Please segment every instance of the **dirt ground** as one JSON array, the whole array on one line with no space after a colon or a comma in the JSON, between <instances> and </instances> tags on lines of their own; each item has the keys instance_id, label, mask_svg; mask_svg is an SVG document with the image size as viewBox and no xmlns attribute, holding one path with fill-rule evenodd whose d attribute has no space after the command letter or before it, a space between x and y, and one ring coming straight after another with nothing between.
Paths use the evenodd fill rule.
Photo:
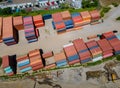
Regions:
<instances>
[{"instance_id":1,"label":"dirt ground","mask_svg":"<svg viewBox=\"0 0 120 88\"><path fill-rule=\"evenodd\" d=\"M100 0L101 5L106 6L111 5L113 3L119 3L120 5L120 0Z\"/></svg>"}]
</instances>

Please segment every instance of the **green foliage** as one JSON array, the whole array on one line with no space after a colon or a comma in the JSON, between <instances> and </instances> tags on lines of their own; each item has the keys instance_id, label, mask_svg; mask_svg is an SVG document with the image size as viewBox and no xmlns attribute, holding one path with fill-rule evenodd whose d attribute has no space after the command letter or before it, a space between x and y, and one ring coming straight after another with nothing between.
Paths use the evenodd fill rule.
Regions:
<instances>
[{"instance_id":1,"label":"green foliage","mask_svg":"<svg viewBox=\"0 0 120 88\"><path fill-rule=\"evenodd\" d=\"M110 12L108 11L112 8L108 7L103 7L100 13L101 13L102 18L103 17L105 13Z\"/></svg>"},{"instance_id":2,"label":"green foliage","mask_svg":"<svg viewBox=\"0 0 120 88\"><path fill-rule=\"evenodd\" d=\"M120 55L117 55L116 58L119 62L120 60Z\"/></svg>"},{"instance_id":3,"label":"green foliage","mask_svg":"<svg viewBox=\"0 0 120 88\"><path fill-rule=\"evenodd\" d=\"M70 7L71 6L67 3L62 3L61 5L60 3L60 8L63 9L69 9Z\"/></svg>"},{"instance_id":4,"label":"green foliage","mask_svg":"<svg viewBox=\"0 0 120 88\"><path fill-rule=\"evenodd\" d=\"M111 57L105 58L101 61L105 62L111 60L112 60L116 57L112 56Z\"/></svg>"},{"instance_id":5,"label":"green foliage","mask_svg":"<svg viewBox=\"0 0 120 88\"><path fill-rule=\"evenodd\" d=\"M116 20L120 21L120 17L117 17Z\"/></svg>"},{"instance_id":6,"label":"green foliage","mask_svg":"<svg viewBox=\"0 0 120 88\"><path fill-rule=\"evenodd\" d=\"M118 7L119 4L117 3L113 3L112 4L114 7Z\"/></svg>"},{"instance_id":7,"label":"green foliage","mask_svg":"<svg viewBox=\"0 0 120 88\"><path fill-rule=\"evenodd\" d=\"M102 60L98 60L100 61L92 62L87 63L87 66L93 66L98 65L102 63Z\"/></svg>"},{"instance_id":8,"label":"green foliage","mask_svg":"<svg viewBox=\"0 0 120 88\"><path fill-rule=\"evenodd\" d=\"M82 0L82 8L86 8L97 7L99 5L99 1L97 0Z\"/></svg>"},{"instance_id":9,"label":"green foliage","mask_svg":"<svg viewBox=\"0 0 120 88\"><path fill-rule=\"evenodd\" d=\"M7 15L12 14L11 8L10 7L6 7L8 8L0 9L0 15Z\"/></svg>"}]
</instances>

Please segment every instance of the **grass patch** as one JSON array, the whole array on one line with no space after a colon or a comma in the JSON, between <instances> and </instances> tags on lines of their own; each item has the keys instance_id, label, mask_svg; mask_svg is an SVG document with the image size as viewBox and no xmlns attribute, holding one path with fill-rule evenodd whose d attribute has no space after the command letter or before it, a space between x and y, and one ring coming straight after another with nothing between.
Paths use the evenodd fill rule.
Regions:
<instances>
[{"instance_id":1,"label":"grass patch","mask_svg":"<svg viewBox=\"0 0 120 88\"><path fill-rule=\"evenodd\" d=\"M87 66L93 66L98 65L102 63L102 60L99 60L99 61L87 63Z\"/></svg>"},{"instance_id":2,"label":"grass patch","mask_svg":"<svg viewBox=\"0 0 120 88\"><path fill-rule=\"evenodd\" d=\"M88 10L89 11L96 9L96 7L90 7L92 8L88 8L82 9L84 8L76 9L72 8L66 9L60 9L46 10L41 10L35 11L27 12L23 10L20 12L15 13L11 14L6 14L8 15L5 14L1 14L0 12L0 16L5 16L3 17L10 16L32 16L40 14L43 15L48 14L52 14L58 12L60 12L68 10L71 12L69 13L79 12Z\"/></svg>"},{"instance_id":3,"label":"grass patch","mask_svg":"<svg viewBox=\"0 0 120 88\"><path fill-rule=\"evenodd\" d=\"M110 56L112 57L109 57L101 60L104 62L111 60L112 60L116 57L114 56Z\"/></svg>"}]
</instances>

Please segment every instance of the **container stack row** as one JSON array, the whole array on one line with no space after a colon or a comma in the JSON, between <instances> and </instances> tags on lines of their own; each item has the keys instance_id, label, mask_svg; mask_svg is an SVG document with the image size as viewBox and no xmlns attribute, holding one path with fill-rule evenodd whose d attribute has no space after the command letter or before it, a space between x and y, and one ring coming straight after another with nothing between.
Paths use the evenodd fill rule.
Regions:
<instances>
[{"instance_id":1,"label":"container stack row","mask_svg":"<svg viewBox=\"0 0 120 88\"><path fill-rule=\"evenodd\" d=\"M30 60L28 56L29 55L23 55L25 56L21 56L17 58L17 65L21 73L27 72L33 69L31 67L30 64Z\"/></svg>"},{"instance_id":2,"label":"container stack row","mask_svg":"<svg viewBox=\"0 0 120 88\"><path fill-rule=\"evenodd\" d=\"M28 43L30 43L38 41L38 36L35 34L37 34L33 23L33 19L32 16L27 16L29 17L24 17L23 19L24 25L25 37L28 41Z\"/></svg>"},{"instance_id":3,"label":"container stack row","mask_svg":"<svg viewBox=\"0 0 120 88\"><path fill-rule=\"evenodd\" d=\"M44 67L40 53L39 49L36 49L29 52L30 63L30 67L31 66L33 71L35 71L39 69L42 69Z\"/></svg>"},{"instance_id":4,"label":"container stack row","mask_svg":"<svg viewBox=\"0 0 120 88\"><path fill-rule=\"evenodd\" d=\"M3 41L6 45L10 46L11 45L17 44L18 42L18 32L13 26L13 18L11 17L4 17L3 20L3 29L2 34L3 32L2 37Z\"/></svg>"},{"instance_id":5,"label":"container stack row","mask_svg":"<svg viewBox=\"0 0 120 88\"><path fill-rule=\"evenodd\" d=\"M67 65L67 62L66 57L64 52L60 52L62 53L58 53L54 55L54 57L56 64L57 67L61 67Z\"/></svg>"},{"instance_id":6,"label":"container stack row","mask_svg":"<svg viewBox=\"0 0 120 88\"><path fill-rule=\"evenodd\" d=\"M19 30L23 30L24 28L23 24L23 20L22 16L16 16L18 17L13 17L13 24L15 29L19 31Z\"/></svg>"},{"instance_id":7,"label":"container stack row","mask_svg":"<svg viewBox=\"0 0 120 88\"><path fill-rule=\"evenodd\" d=\"M71 13L68 11L64 11L60 13L62 14L59 13L52 14L53 22L52 22L54 29L58 29L57 30L60 28L56 27L56 23L57 25L58 23L55 22L55 18L57 17L58 18L56 19L61 19L61 21L62 21L61 16L61 14L64 21L65 27L60 27L64 30L61 31L65 31L65 28L67 32L68 30L66 29L69 29L74 30L71 28L78 29L83 28L81 27L87 24L91 24L89 23L93 24L94 23L98 23L98 22L100 19L100 12L97 10L93 10L91 11L86 11L69 14ZM59 25L61 23L62 24L60 21L60 20L59 21ZM55 15L56 14L56 17Z\"/></svg>"},{"instance_id":8,"label":"container stack row","mask_svg":"<svg viewBox=\"0 0 120 88\"><path fill-rule=\"evenodd\" d=\"M64 11L62 12L61 13L62 17L64 21L66 28L66 30L74 27L73 22L71 18L71 15L69 11Z\"/></svg>"},{"instance_id":9,"label":"container stack row","mask_svg":"<svg viewBox=\"0 0 120 88\"><path fill-rule=\"evenodd\" d=\"M76 63L80 63L80 60L76 50L73 44L74 43L69 43L71 44L64 45L63 48L68 61L69 65L75 64Z\"/></svg>"},{"instance_id":10,"label":"container stack row","mask_svg":"<svg viewBox=\"0 0 120 88\"><path fill-rule=\"evenodd\" d=\"M120 41L113 32L107 32L102 34L102 38L106 38L108 40L112 47L114 51L114 53L115 55L120 54Z\"/></svg>"},{"instance_id":11,"label":"container stack row","mask_svg":"<svg viewBox=\"0 0 120 88\"><path fill-rule=\"evenodd\" d=\"M54 13L53 15L52 13L53 22L52 23L54 27L57 31L58 32L62 32L66 30L65 24L62 17L61 13Z\"/></svg>"},{"instance_id":12,"label":"container stack row","mask_svg":"<svg viewBox=\"0 0 120 88\"><path fill-rule=\"evenodd\" d=\"M35 28L38 28L44 26L44 22L42 16L40 15L35 15L37 16L33 16L33 20L34 22Z\"/></svg>"},{"instance_id":13,"label":"container stack row","mask_svg":"<svg viewBox=\"0 0 120 88\"><path fill-rule=\"evenodd\" d=\"M14 56L10 56L6 55L7 56L3 56L2 59L2 68L3 68L5 73L10 76L14 75L15 73L16 75L16 58Z\"/></svg>"},{"instance_id":14,"label":"container stack row","mask_svg":"<svg viewBox=\"0 0 120 88\"><path fill-rule=\"evenodd\" d=\"M42 55L45 62L45 69L55 68L56 67L55 60L53 54L53 52L51 51L49 52L43 53Z\"/></svg>"},{"instance_id":15,"label":"container stack row","mask_svg":"<svg viewBox=\"0 0 120 88\"><path fill-rule=\"evenodd\" d=\"M1 16L0 18L0 43L2 43L2 24L3 26L2 20L3 20Z\"/></svg>"},{"instance_id":16,"label":"container stack row","mask_svg":"<svg viewBox=\"0 0 120 88\"><path fill-rule=\"evenodd\" d=\"M90 52L87 47L83 40L84 39L79 39L81 38L74 40L73 42L76 49L79 55L81 64L91 61L92 59Z\"/></svg>"},{"instance_id":17,"label":"container stack row","mask_svg":"<svg viewBox=\"0 0 120 88\"><path fill-rule=\"evenodd\" d=\"M97 61L102 59L103 58L102 53L102 51L99 46L95 40L93 40L86 43L86 44L91 53L92 57L92 61Z\"/></svg>"},{"instance_id":18,"label":"container stack row","mask_svg":"<svg viewBox=\"0 0 120 88\"><path fill-rule=\"evenodd\" d=\"M101 54L103 54L103 58L105 58L109 57L113 55L113 49L109 42L105 39L100 39L102 40L98 40L97 42L100 47L101 48L103 53Z\"/></svg>"}]
</instances>

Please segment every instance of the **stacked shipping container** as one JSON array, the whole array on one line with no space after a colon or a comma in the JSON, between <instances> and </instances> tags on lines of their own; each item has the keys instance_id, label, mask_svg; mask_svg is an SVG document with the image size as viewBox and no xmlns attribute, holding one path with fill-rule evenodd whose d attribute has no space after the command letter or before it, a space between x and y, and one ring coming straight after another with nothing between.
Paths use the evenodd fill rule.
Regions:
<instances>
[{"instance_id":1,"label":"stacked shipping container","mask_svg":"<svg viewBox=\"0 0 120 88\"><path fill-rule=\"evenodd\" d=\"M18 32L13 26L13 20L12 19L14 18L10 17L4 17L3 20L3 29L2 34L3 32L2 38L5 44L9 46L17 43L18 41Z\"/></svg>"},{"instance_id":2,"label":"stacked shipping container","mask_svg":"<svg viewBox=\"0 0 120 88\"><path fill-rule=\"evenodd\" d=\"M34 24L36 28L44 26L44 24L43 19L41 15L35 15L37 16L33 16L33 18Z\"/></svg>"},{"instance_id":3,"label":"stacked shipping container","mask_svg":"<svg viewBox=\"0 0 120 88\"><path fill-rule=\"evenodd\" d=\"M3 56L2 59L2 68L3 68L5 73L10 76L14 75L15 73L16 75L16 58L12 56L10 56L6 55L8 56Z\"/></svg>"},{"instance_id":4,"label":"stacked shipping container","mask_svg":"<svg viewBox=\"0 0 120 88\"><path fill-rule=\"evenodd\" d=\"M81 63L85 63L92 60L91 54L90 53L88 49L83 40L84 39L77 39L73 41L75 47L79 55Z\"/></svg>"},{"instance_id":5,"label":"stacked shipping container","mask_svg":"<svg viewBox=\"0 0 120 88\"><path fill-rule=\"evenodd\" d=\"M113 32L107 32L102 34L102 38L106 38L109 42L113 48L114 50L114 54L117 54L115 55L120 54L120 41Z\"/></svg>"},{"instance_id":6,"label":"stacked shipping container","mask_svg":"<svg viewBox=\"0 0 120 88\"><path fill-rule=\"evenodd\" d=\"M44 67L43 64L42 60L39 49L36 49L29 52L30 63L30 67L31 66L33 71L35 71L43 68Z\"/></svg>"},{"instance_id":7,"label":"stacked shipping container","mask_svg":"<svg viewBox=\"0 0 120 88\"><path fill-rule=\"evenodd\" d=\"M52 51L42 54L43 57L45 62L45 69L55 68L56 67L55 60L53 54L53 52Z\"/></svg>"},{"instance_id":8,"label":"stacked shipping container","mask_svg":"<svg viewBox=\"0 0 120 88\"><path fill-rule=\"evenodd\" d=\"M39 34L36 32L39 32L35 30L32 17L30 16L27 17L25 17L23 18L24 24L24 26L25 36L28 41L28 43L30 43L34 42L38 40L38 35L35 34Z\"/></svg>"},{"instance_id":9,"label":"stacked shipping container","mask_svg":"<svg viewBox=\"0 0 120 88\"><path fill-rule=\"evenodd\" d=\"M83 21L83 25L88 24L91 22L91 16L89 12L88 11L84 11L79 13L81 14Z\"/></svg>"},{"instance_id":10,"label":"stacked shipping container","mask_svg":"<svg viewBox=\"0 0 120 88\"><path fill-rule=\"evenodd\" d=\"M54 57L57 67L61 67L62 66L67 65L66 57L64 52L60 52L62 53L55 54Z\"/></svg>"},{"instance_id":11,"label":"stacked shipping container","mask_svg":"<svg viewBox=\"0 0 120 88\"><path fill-rule=\"evenodd\" d=\"M54 26L58 33L59 32L67 30L66 29L64 21L63 21L61 13L54 13L53 15L52 13L53 22L52 22Z\"/></svg>"},{"instance_id":12,"label":"stacked shipping container","mask_svg":"<svg viewBox=\"0 0 120 88\"><path fill-rule=\"evenodd\" d=\"M67 29L73 28L74 27L73 22L71 18L71 15L69 11L65 11L61 12L62 17L64 21L66 28Z\"/></svg>"},{"instance_id":13,"label":"stacked shipping container","mask_svg":"<svg viewBox=\"0 0 120 88\"><path fill-rule=\"evenodd\" d=\"M76 63L80 63L80 60L76 50L73 44L74 43L69 43L71 44L64 45L63 48L68 60L69 65L75 64Z\"/></svg>"},{"instance_id":14,"label":"stacked shipping container","mask_svg":"<svg viewBox=\"0 0 120 88\"><path fill-rule=\"evenodd\" d=\"M92 55L92 56L93 59L91 60L96 61L101 60L103 58L102 55L102 51L95 40L93 40L86 43L86 44Z\"/></svg>"},{"instance_id":15,"label":"stacked shipping container","mask_svg":"<svg viewBox=\"0 0 120 88\"><path fill-rule=\"evenodd\" d=\"M109 57L113 55L113 49L109 43L106 39L100 39L102 40L98 40L97 42L100 47L102 50L103 54L103 58Z\"/></svg>"},{"instance_id":16,"label":"stacked shipping container","mask_svg":"<svg viewBox=\"0 0 120 88\"><path fill-rule=\"evenodd\" d=\"M23 24L23 20L22 16L17 16L19 17L13 17L13 24L16 30L17 28L18 32L19 30L23 30L24 28Z\"/></svg>"},{"instance_id":17,"label":"stacked shipping container","mask_svg":"<svg viewBox=\"0 0 120 88\"><path fill-rule=\"evenodd\" d=\"M90 11L91 18L91 22L95 22L99 20L100 18L100 14L98 10L92 10L94 11Z\"/></svg>"},{"instance_id":18,"label":"stacked shipping container","mask_svg":"<svg viewBox=\"0 0 120 88\"><path fill-rule=\"evenodd\" d=\"M25 56L18 57L17 60L17 65L19 68L20 72L23 72L21 73L26 72L32 70L32 69L30 65L30 60L28 56L29 55L23 55Z\"/></svg>"},{"instance_id":19,"label":"stacked shipping container","mask_svg":"<svg viewBox=\"0 0 120 88\"><path fill-rule=\"evenodd\" d=\"M72 15L72 19L74 24L74 27L77 27L82 26L83 22L83 20L80 14L81 13L72 13L74 14L70 14Z\"/></svg>"},{"instance_id":20,"label":"stacked shipping container","mask_svg":"<svg viewBox=\"0 0 120 88\"><path fill-rule=\"evenodd\" d=\"M0 17L0 43L2 43L2 28L3 22L2 24L3 20L2 22L2 17Z\"/></svg>"}]
</instances>

